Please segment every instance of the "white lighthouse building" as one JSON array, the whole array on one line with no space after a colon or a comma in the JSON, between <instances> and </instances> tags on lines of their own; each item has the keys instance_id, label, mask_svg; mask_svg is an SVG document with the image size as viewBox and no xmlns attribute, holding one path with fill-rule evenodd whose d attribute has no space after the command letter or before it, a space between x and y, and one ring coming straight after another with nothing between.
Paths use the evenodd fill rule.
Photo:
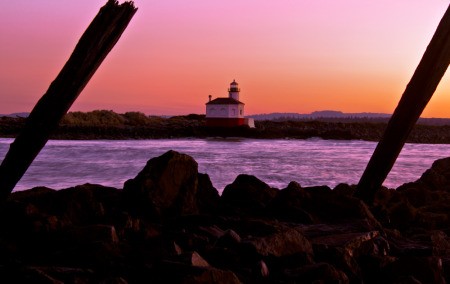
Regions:
<instances>
[{"instance_id":1,"label":"white lighthouse building","mask_svg":"<svg viewBox=\"0 0 450 284\"><path fill-rule=\"evenodd\" d=\"M220 97L212 100L212 96L209 96L209 100L206 104L206 125L209 126L230 127L243 125L247 125L254 128L254 123L253 119L244 117L244 108L245 104L240 101L240 89L237 82L234 79L228 90L228 97Z\"/></svg>"}]
</instances>

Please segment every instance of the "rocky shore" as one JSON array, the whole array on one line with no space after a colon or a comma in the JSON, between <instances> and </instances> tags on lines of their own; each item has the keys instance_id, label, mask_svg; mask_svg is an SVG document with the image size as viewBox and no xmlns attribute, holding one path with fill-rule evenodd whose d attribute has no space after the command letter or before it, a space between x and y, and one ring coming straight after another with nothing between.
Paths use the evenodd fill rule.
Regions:
<instances>
[{"instance_id":1,"label":"rocky shore","mask_svg":"<svg viewBox=\"0 0 450 284\"><path fill-rule=\"evenodd\" d=\"M219 195L206 174L198 173L197 163L190 156L170 151L161 156L150 160L144 168L134 179L127 180L122 190L89 184L57 191L42 187L14 193L0 208L0 278L2 283L444 283L450 279L450 158L436 161L418 181L403 185L396 190L384 188L378 192L374 205L370 207L352 196L354 188L343 183L332 189L325 186L304 187L293 181L284 189L272 188L254 176L240 175Z\"/></svg>"},{"instance_id":2,"label":"rocky shore","mask_svg":"<svg viewBox=\"0 0 450 284\"><path fill-rule=\"evenodd\" d=\"M51 139L82 140L107 139L159 139L182 138L231 137L237 137L259 139L282 139L286 138L297 139L304 139L316 137L326 139L379 141L386 127L386 122L348 122L312 120L300 121L255 121L256 128L241 127L229 128L222 128L206 127L204 115L191 115L166 118L147 116L141 113L134 112L122 114L118 114L111 111L95 111L87 113L74 112L66 115L52 136ZM450 143L450 125L419 125L415 126L408 139L409 143ZM0 117L0 137L15 137L23 127L26 118Z\"/></svg>"}]
</instances>

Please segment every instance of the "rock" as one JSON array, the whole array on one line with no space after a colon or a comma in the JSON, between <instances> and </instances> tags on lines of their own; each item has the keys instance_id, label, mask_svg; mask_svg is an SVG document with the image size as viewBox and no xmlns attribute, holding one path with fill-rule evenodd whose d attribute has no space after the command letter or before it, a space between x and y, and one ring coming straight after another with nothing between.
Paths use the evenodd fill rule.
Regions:
<instances>
[{"instance_id":1,"label":"rock","mask_svg":"<svg viewBox=\"0 0 450 284\"><path fill-rule=\"evenodd\" d=\"M404 184L397 188L397 193L399 194L401 193L408 201L411 205L417 208L425 205L431 201L430 196L430 190L424 183L420 182L413 182L415 183L410 183Z\"/></svg>"},{"instance_id":2,"label":"rock","mask_svg":"<svg viewBox=\"0 0 450 284\"><path fill-rule=\"evenodd\" d=\"M428 212L425 210L418 209L420 210L417 210L416 218L416 222L418 227L424 228L432 230L444 228L448 228L449 224L449 218L448 213L440 213Z\"/></svg>"},{"instance_id":3,"label":"rock","mask_svg":"<svg viewBox=\"0 0 450 284\"><path fill-rule=\"evenodd\" d=\"M393 227L402 230L409 228L413 222L415 222L416 217L417 213L417 209L410 204L408 200L404 199L398 202L389 204L387 210L390 222L389 227Z\"/></svg>"},{"instance_id":4,"label":"rock","mask_svg":"<svg viewBox=\"0 0 450 284\"><path fill-rule=\"evenodd\" d=\"M401 257L397 260L387 265L383 272L386 278L386 282L405 283L403 279L407 277L412 277L421 283L446 283L443 275L442 264L442 260L437 257ZM413 283L411 282L405 282L408 283Z\"/></svg>"},{"instance_id":5,"label":"rock","mask_svg":"<svg viewBox=\"0 0 450 284\"><path fill-rule=\"evenodd\" d=\"M171 257L171 258L163 261L154 267L153 276L153 282L160 283L241 283L233 272L212 267L196 252L191 252L189 253L184 253L180 255Z\"/></svg>"},{"instance_id":6,"label":"rock","mask_svg":"<svg viewBox=\"0 0 450 284\"><path fill-rule=\"evenodd\" d=\"M120 202L120 191L114 188L90 184L85 184L75 187L56 191L46 188L34 188L30 190L18 192L11 195L9 199L9 204L19 203L28 208L26 214L30 217L32 212L34 215L33 219L39 219L48 230L52 230L57 226L62 227L74 225L79 225L94 224L103 222L108 218L115 215Z\"/></svg>"},{"instance_id":7,"label":"rock","mask_svg":"<svg viewBox=\"0 0 450 284\"><path fill-rule=\"evenodd\" d=\"M327 187L308 187L310 188L303 188L310 194L311 198L301 206L302 208L310 214L316 223L341 223L352 222L355 220L367 220L371 225L373 230L380 229L381 225L371 212L365 203L359 199L352 196L345 195L333 191Z\"/></svg>"},{"instance_id":8,"label":"rock","mask_svg":"<svg viewBox=\"0 0 450 284\"><path fill-rule=\"evenodd\" d=\"M48 267L33 267L34 270L49 276L54 279L58 279L62 283L89 283L96 280L96 276L93 270L89 269L76 268L70 267L66 267L50 266ZM34 279L33 283L42 283Z\"/></svg>"},{"instance_id":9,"label":"rock","mask_svg":"<svg viewBox=\"0 0 450 284\"><path fill-rule=\"evenodd\" d=\"M347 184L343 183L339 183L333 190L333 192L335 192L337 194L351 196L354 194L356 186L351 186Z\"/></svg>"},{"instance_id":10,"label":"rock","mask_svg":"<svg viewBox=\"0 0 450 284\"><path fill-rule=\"evenodd\" d=\"M450 239L444 232L440 231L432 231L430 234L430 240L432 245L433 251L433 255L436 256L450 256Z\"/></svg>"},{"instance_id":11,"label":"rock","mask_svg":"<svg viewBox=\"0 0 450 284\"><path fill-rule=\"evenodd\" d=\"M90 225L88 226L78 227L74 227L69 230L68 234L72 240L74 242L82 244L86 244L98 242L109 244L115 244L119 243L119 239L116 233L114 226L104 225Z\"/></svg>"},{"instance_id":12,"label":"rock","mask_svg":"<svg viewBox=\"0 0 450 284\"><path fill-rule=\"evenodd\" d=\"M232 184L226 186L221 197L221 201L225 203L248 213L255 214L261 213L277 194L278 190L271 187L254 176L241 174L235 180Z\"/></svg>"},{"instance_id":13,"label":"rock","mask_svg":"<svg viewBox=\"0 0 450 284\"><path fill-rule=\"evenodd\" d=\"M198 204L199 212L202 214L206 214L213 213L217 212L219 208L220 196L216 188L212 184L210 179L208 175L204 174L198 173L198 190L196 198Z\"/></svg>"},{"instance_id":14,"label":"rock","mask_svg":"<svg viewBox=\"0 0 450 284\"><path fill-rule=\"evenodd\" d=\"M63 284L64 282L51 276L40 269L39 268L31 267L25 267L20 273L20 275L11 275L10 277L6 276L6 279L10 278L10 280L14 279L13 281L17 283L18 282L29 283L35 282L33 283L44 283L59 284ZM2 277L4 281L5 274L2 273L3 277Z\"/></svg>"},{"instance_id":15,"label":"rock","mask_svg":"<svg viewBox=\"0 0 450 284\"><path fill-rule=\"evenodd\" d=\"M144 214L148 216L167 217L198 213L199 210L197 205L196 198L198 187L198 166L196 161L190 156L173 151L169 151L161 156L149 160L143 170L133 179L126 181L124 185L124 195L131 210L139 214Z\"/></svg>"},{"instance_id":16,"label":"rock","mask_svg":"<svg viewBox=\"0 0 450 284\"><path fill-rule=\"evenodd\" d=\"M428 186L432 190L440 190L450 192L450 158L445 158L434 161L432 167L425 172L417 182L422 182Z\"/></svg>"},{"instance_id":17,"label":"rock","mask_svg":"<svg viewBox=\"0 0 450 284\"><path fill-rule=\"evenodd\" d=\"M304 236L299 229L293 228L285 228L287 229L282 229L278 232L273 234L262 237L256 237L244 240L242 243L250 247L259 255L265 257L271 256L272 257L282 257L294 255L302 255L307 262L312 258L313 252L311 244Z\"/></svg>"},{"instance_id":18,"label":"rock","mask_svg":"<svg viewBox=\"0 0 450 284\"><path fill-rule=\"evenodd\" d=\"M269 270L266 264L263 260L262 260L258 262L258 271L260 276L264 278L269 276L270 274Z\"/></svg>"},{"instance_id":19,"label":"rock","mask_svg":"<svg viewBox=\"0 0 450 284\"><path fill-rule=\"evenodd\" d=\"M326 263L317 263L300 267L300 268L286 270L284 275L288 281L296 281L293 283L349 283L349 280L345 273L337 269L333 265Z\"/></svg>"},{"instance_id":20,"label":"rock","mask_svg":"<svg viewBox=\"0 0 450 284\"><path fill-rule=\"evenodd\" d=\"M189 252L177 254L171 257L168 261L172 262L186 265L194 267L201 267L205 268L207 267L211 267L209 263L201 257L198 253L194 251L195 252Z\"/></svg>"},{"instance_id":21,"label":"rock","mask_svg":"<svg viewBox=\"0 0 450 284\"><path fill-rule=\"evenodd\" d=\"M128 283L124 278L120 277L110 277L105 279L104 278L101 282L100 280L100 284L128 284Z\"/></svg>"},{"instance_id":22,"label":"rock","mask_svg":"<svg viewBox=\"0 0 450 284\"><path fill-rule=\"evenodd\" d=\"M311 240L314 250L317 259L334 264L345 272L351 279L360 278L361 276L361 271L357 259L358 256L364 252L368 251L378 253L382 255L386 253L383 249L379 249L374 239L374 238L378 236L378 232L369 232L365 233L352 233L324 236L315 238ZM369 245L372 249L368 249Z\"/></svg>"},{"instance_id":23,"label":"rock","mask_svg":"<svg viewBox=\"0 0 450 284\"><path fill-rule=\"evenodd\" d=\"M224 231L215 225L211 226L205 227L204 226L200 226L199 229L204 232L208 234L210 236L215 239L218 239L224 235L225 233Z\"/></svg>"},{"instance_id":24,"label":"rock","mask_svg":"<svg viewBox=\"0 0 450 284\"><path fill-rule=\"evenodd\" d=\"M236 246L240 244L242 240L238 233L231 229L229 229L225 231L223 235L219 237L216 243L216 246L223 247L231 247Z\"/></svg>"},{"instance_id":25,"label":"rock","mask_svg":"<svg viewBox=\"0 0 450 284\"><path fill-rule=\"evenodd\" d=\"M415 257L432 256L433 250L432 246L429 242L409 239L402 236L398 231L394 231L386 229L385 231L387 235L387 239L389 243L391 250L391 255L396 256L408 257L409 256Z\"/></svg>"},{"instance_id":26,"label":"rock","mask_svg":"<svg viewBox=\"0 0 450 284\"><path fill-rule=\"evenodd\" d=\"M180 255L184 252L183 251L181 248L177 243L173 242L173 250L175 251L173 251L175 255Z\"/></svg>"},{"instance_id":27,"label":"rock","mask_svg":"<svg viewBox=\"0 0 450 284\"><path fill-rule=\"evenodd\" d=\"M55 249L49 253L48 259L53 263L57 263L61 266L91 268L99 269L100 268L107 268L111 269L121 263L123 257L121 247L114 243L101 242L81 243L66 242L61 244L58 250Z\"/></svg>"},{"instance_id":28,"label":"rock","mask_svg":"<svg viewBox=\"0 0 450 284\"><path fill-rule=\"evenodd\" d=\"M207 268L187 276L183 279L182 279L180 283L187 284L199 284L203 283L205 284L209 283L224 284L240 284L240 281L234 273L230 271L213 268Z\"/></svg>"},{"instance_id":29,"label":"rock","mask_svg":"<svg viewBox=\"0 0 450 284\"><path fill-rule=\"evenodd\" d=\"M294 182L290 182L287 188L283 189L278 192L276 196L269 205L269 211L276 217L284 221L300 223L307 224L313 223L313 217L307 212L303 208L304 205L310 201L311 195L303 189L301 187L298 183Z\"/></svg>"},{"instance_id":30,"label":"rock","mask_svg":"<svg viewBox=\"0 0 450 284\"><path fill-rule=\"evenodd\" d=\"M28 190L20 191L13 192L8 198L8 200L12 200L24 202L24 203L28 203L32 201L41 203L41 202L46 200L48 198L47 195L51 195L55 194L56 191L50 188L46 187L35 187L33 188Z\"/></svg>"}]
</instances>

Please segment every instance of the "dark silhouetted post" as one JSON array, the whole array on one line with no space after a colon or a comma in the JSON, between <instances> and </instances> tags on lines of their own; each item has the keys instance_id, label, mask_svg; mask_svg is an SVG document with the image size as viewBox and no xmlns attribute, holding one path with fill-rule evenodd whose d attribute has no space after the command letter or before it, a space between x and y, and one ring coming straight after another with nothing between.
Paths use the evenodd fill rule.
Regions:
<instances>
[{"instance_id":1,"label":"dark silhouetted post","mask_svg":"<svg viewBox=\"0 0 450 284\"><path fill-rule=\"evenodd\" d=\"M418 66L404 92L401 99L390 120L383 136L377 146L359 182L355 195L363 200L368 204L372 204L376 192L381 186L394 164L408 136L436 89L441 79L445 73L450 62L450 6L449 6L440 23Z\"/></svg>"},{"instance_id":2,"label":"dark silhouetted post","mask_svg":"<svg viewBox=\"0 0 450 284\"><path fill-rule=\"evenodd\" d=\"M58 126L59 122L69 109L107 55L119 39L137 10L132 2L125 2L119 5L117 1L109 0L100 10L80 39L70 57L47 91L38 102L30 114L21 133L16 137L0 167L0 201L5 200L31 164L34 159L47 142L51 133Z\"/></svg>"}]
</instances>

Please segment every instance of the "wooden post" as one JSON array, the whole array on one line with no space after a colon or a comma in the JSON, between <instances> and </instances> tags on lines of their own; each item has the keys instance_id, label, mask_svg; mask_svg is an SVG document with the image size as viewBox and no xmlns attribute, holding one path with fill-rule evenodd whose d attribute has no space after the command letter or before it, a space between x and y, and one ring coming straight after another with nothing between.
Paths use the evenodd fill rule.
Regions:
<instances>
[{"instance_id":1,"label":"wooden post","mask_svg":"<svg viewBox=\"0 0 450 284\"><path fill-rule=\"evenodd\" d=\"M441 79L445 73L450 62L450 5L437 28L435 33L410 81L405 90L400 101L389 122L383 136L379 142L359 182L355 195L363 200L368 204L372 204L376 192L381 186L394 164L408 136L436 89Z\"/></svg>"},{"instance_id":2,"label":"wooden post","mask_svg":"<svg viewBox=\"0 0 450 284\"><path fill-rule=\"evenodd\" d=\"M80 39L70 57L47 91L38 102L27 119L24 128L11 145L9 150L0 166L0 201L5 200L49 139L50 134L55 130L59 123L107 55L119 39L137 10L132 2L125 2L121 4L113 0L109 0L100 10Z\"/></svg>"}]
</instances>

